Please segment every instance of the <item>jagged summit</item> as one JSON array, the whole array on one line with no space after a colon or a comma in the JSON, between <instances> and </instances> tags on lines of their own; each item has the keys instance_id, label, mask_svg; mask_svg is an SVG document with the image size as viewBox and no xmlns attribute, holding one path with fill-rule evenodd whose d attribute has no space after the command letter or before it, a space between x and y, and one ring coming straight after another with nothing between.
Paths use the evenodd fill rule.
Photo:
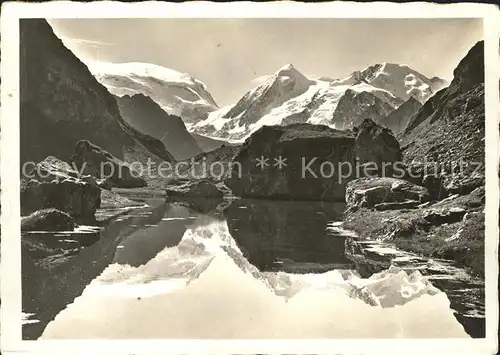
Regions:
<instances>
[{"instance_id":1,"label":"jagged summit","mask_svg":"<svg viewBox=\"0 0 500 355\"><path fill-rule=\"evenodd\" d=\"M298 70L295 68L293 64L289 63L288 63L275 72L275 76L279 78L289 78L294 80L298 83L303 85L307 85L311 83L311 80L310 80Z\"/></svg>"}]
</instances>

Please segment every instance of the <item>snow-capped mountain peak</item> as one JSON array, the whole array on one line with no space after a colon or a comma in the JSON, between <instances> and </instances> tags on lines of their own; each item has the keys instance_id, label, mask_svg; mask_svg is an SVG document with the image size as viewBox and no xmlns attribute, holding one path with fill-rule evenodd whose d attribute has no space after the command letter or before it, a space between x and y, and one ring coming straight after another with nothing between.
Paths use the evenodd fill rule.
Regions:
<instances>
[{"instance_id":1,"label":"snow-capped mountain peak","mask_svg":"<svg viewBox=\"0 0 500 355\"><path fill-rule=\"evenodd\" d=\"M126 95L143 94L150 97L167 113L179 116L187 123L193 123L205 118L208 113L218 109L217 105L203 82L194 78L188 74L180 72L154 64L134 62L124 63L111 63L95 62L89 64L89 69L99 82L108 88L111 93L120 97Z\"/></svg>"},{"instance_id":2,"label":"snow-capped mountain peak","mask_svg":"<svg viewBox=\"0 0 500 355\"><path fill-rule=\"evenodd\" d=\"M442 87L444 80L437 78L430 79L406 65L386 62L368 66L364 69L355 71L343 79L332 79L328 77L319 77L316 81L304 75L291 64L287 64L280 68L254 89L249 91L233 106L209 114L209 118L191 127L194 132L224 138L243 139L264 125L283 125L301 122L324 124L340 129L346 129L356 125L366 118L370 118L382 125L388 115L409 99L413 98L422 103Z\"/></svg>"}]
</instances>

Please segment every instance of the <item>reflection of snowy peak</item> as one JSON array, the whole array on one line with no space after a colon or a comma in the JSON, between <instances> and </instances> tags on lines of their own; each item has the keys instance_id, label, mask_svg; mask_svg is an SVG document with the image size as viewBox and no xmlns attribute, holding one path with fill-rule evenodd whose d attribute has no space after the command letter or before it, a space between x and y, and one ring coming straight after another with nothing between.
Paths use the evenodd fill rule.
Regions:
<instances>
[{"instance_id":1,"label":"reflection of snowy peak","mask_svg":"<svg viewBox=\"0 0 500 355\"><path fill-rule=\"evenodd\" d=\"M156 65L147 63L101 63L90 65L90 69L98 81L105 86L113 94L120 97L126 95L143 94L152 98L167 113L179 116L187 123L195 122L208 113L218 109L217 105L203 83L187 74L183 74L173 70Z\"/></svg>"}]
</instances>

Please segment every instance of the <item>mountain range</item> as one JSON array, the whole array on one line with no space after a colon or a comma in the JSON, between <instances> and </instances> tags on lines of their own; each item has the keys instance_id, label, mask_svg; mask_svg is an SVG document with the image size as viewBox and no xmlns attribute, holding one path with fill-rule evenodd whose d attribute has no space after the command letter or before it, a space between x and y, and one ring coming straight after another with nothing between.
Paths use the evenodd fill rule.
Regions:
<instances>
[{"instance_id":1,"label":"mountain range","mask_svg":"<svg viewBox=\"0 0 500 355\"><path fill-rule=\"evenodd\" d=\"M323 77L319 79L310 79L305 76L291 64L287 64L272 75L262 84L246 93L234 106L224 107L208 114L206 119L197 123L191 128L193 132L223 138L244 139L264 125L283 125L297 123L323 124L339 129L348 129L358 125L367 117L382 125L391 128L405 124L398 122L394 125L393 120L385 121L388 116L410 99L422 103L447 84L444 80L435 77L430 79L407 66L389 63L384 63L371 66L361 71L356 71L344 79L336 80Z\"/></svg>"}]
</instances>

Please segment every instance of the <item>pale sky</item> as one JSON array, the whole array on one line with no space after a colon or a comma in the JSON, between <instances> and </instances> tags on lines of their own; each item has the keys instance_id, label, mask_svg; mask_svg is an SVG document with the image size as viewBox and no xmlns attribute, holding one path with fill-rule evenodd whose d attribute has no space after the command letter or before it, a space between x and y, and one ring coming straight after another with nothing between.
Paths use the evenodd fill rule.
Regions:
<instances>
[{"instance_id":1,"label":"pale sky","mask_svg":"<svg viewBox=\"0 0 500 355\"><path fill-rule=\"evenodd\" d=\"M48 20L55 32L83 62L95 61L114 62L141 62L152 63L186 73L204 82L217 103L221 106L234 103L248 90L255 86L257 77L271 74L287 63L291 63L304 74L312 78L322 76L337 78L345 77L355 70L360 70L377 63L389 62L407 65L429 77L438 76L451 81L453 69L474 44L483 38L482 20L474 19L160 19L66 19Z\"/></svg>"}]
</instances>

